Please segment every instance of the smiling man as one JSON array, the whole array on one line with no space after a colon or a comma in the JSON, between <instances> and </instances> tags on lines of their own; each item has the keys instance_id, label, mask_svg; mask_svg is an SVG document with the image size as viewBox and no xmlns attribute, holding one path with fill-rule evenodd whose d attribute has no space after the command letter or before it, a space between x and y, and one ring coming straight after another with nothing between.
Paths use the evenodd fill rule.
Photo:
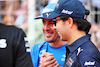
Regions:
<instances>
[{"instance_id":1,"label":"smiling man","mask_svg":"<svg viewBox=\"0 0 100 67\"><path fill-rule=\"evenodd\" d=\"M47 16L45 12L44 14L42 15L46 17L46 19L52 19L52 21L53 21L55 25L57 30L62 38L60 38L64 41L67 41L68 45L67 47L66 45L66 52L67 50L66 59L64 65L64 67L100 67L100 53L96 47L91 41L90 39L91 35L89 34L88 33L91 27L91 24L86 20L85 9L85 8L79 0L59 0L56 5L55 10L51 12L48 12L49 16Z\"/></svg>"},{"instance_id":2,"label":"smiling man","mask_svg":"<svg viewBox=\"0 0 100 67\"><path fill-rule=\"evenodd\" d=\"M60 37L58 33L54 27L54 23L53 23L52 19L47 19L42 15L41 16L34 18L37 19L42 19L43 24L42 29L43 33L45 37L45 40L47 41L40 43L34 44L31 50L31 54L32 60L34 67L39 67L37 66L42 67L53 67L56 66L54 67L63 66L65 60L66 54L66 48L64 48L68 45L66 43L68 42L60 40ZM48 12L53 11L56 5L57 4L53 3L48 5L43 9L43 10L42 14L45 13L46 13L46 16L48 17L51 15L46 12Z\"/></svg>"}]
</instances>

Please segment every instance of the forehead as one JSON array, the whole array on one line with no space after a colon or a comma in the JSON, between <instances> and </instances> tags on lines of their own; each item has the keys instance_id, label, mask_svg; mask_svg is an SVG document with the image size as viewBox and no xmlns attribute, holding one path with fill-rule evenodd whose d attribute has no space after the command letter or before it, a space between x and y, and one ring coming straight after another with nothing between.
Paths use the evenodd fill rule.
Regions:
<instances>
[{"instance_id":1,"label":"forehead","mask_svg":"<svg viewBox=\"0 0 100 67\"><path fill-rule=\"evenodd\" d=\"M54 18L56 19L61 18L58 16L56 17Z\"/></svg>"},{"instance_id":2,"label":"forehead","mask_svg":"<svg viewBox=\"0 0 100 67\"><path fill-rule=\"evenodd\" d=\"M51 19L47 19L43 18L43 21L47 21L51 22L53 20Z\"/></svg>"}]
</instances>

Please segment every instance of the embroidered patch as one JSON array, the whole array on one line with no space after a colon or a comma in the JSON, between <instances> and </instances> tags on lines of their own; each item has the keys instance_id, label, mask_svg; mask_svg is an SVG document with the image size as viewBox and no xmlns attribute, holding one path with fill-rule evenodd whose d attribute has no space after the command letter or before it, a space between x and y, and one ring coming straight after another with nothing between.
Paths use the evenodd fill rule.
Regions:
<instances>
[{"instance_id":1,"label":"embroidered patch","mask_svg":"<svg viewBox=\"0 0 100 67\"><path fill-rule=\"evenodd\" d=\"M95 61L91 62L92 61L87 62L87 60L84 65L86 66L87 65L94 65L95 63Z\"/></svg>"},{"instance_id":2,"label":"embroidered patch","mask_svg":"<svg viewBox=\"0 0 100 67\"><path fill-rule=\"evenodd\" d=\"M77 50L78 50L77 55L78 56L80 52L84 51L83 50L83 48L82 50L80 46Z\"/></svg>"}]
</instances>

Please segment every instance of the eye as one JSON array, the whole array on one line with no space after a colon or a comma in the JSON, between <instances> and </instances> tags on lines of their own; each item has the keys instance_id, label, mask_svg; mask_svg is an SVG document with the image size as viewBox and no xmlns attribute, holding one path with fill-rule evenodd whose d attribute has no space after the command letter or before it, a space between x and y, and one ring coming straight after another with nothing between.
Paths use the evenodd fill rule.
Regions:
<instances>
[{"instance_id":1,"label":"eye","mask_svg":"<svg viewBox=\"0 0 100 67\"><path fill-rule=\"evenodd\" d=\"M42 19L43 24L45 24L47 23L43 20Z\"/></svg>"},{"instance_id":2,"label":"eye","mask_svg":"<svg viewBox=\"0 0 100 67\"><path fill-rule=\"evenodd\" d=\"M48 24L54 24L52 20L47 21L50 23Z\"/></svg>"},{"instance_id":3,"label":"eye","mask_svg":"<svg viewBox=\"0 0 100 67\"><path fill-rule=\"evenodd\" d=\"M50 24L54 24L53 21L52 23L48 23Z\"/></svg>"},{"instance_id":4,"label":"eye","mask_svg":"<svg viewBox=\"0 0 100 67\"><path fill-rule=\"evenodd\" d=\"M56 26L56 21L54 21L54 25Z\"/></svg>"}]
</instances>

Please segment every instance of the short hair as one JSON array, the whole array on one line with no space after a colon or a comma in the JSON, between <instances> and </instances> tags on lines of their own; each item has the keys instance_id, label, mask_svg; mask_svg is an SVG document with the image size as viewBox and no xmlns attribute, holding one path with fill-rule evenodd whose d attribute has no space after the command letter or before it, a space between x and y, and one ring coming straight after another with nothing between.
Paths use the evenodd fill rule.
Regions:
<instances>
[{"instance_id":1,"label":"short hair","mask_svg":"<svg viewBox=\"0 0 100 67\"><path fill-rule=\"evenodd\" d=\"M74 20L72 21L77 24L78 28L78 30L86 31L85 32L87 35L91 27L90 21L89 23L86 19L76 18L70 17ZM61 15L60 18L64 21L68 19L69 17L70 16Z\"/></svg>"},{"instance_id":2,"label":"short hair","mask_svg":"<svg viewBox=\"0 0 100 67\"><path fill-rule=\"evenodd\" d=\"M91 27L90 21L89 23L86 19L74 18L73 17L73 22L77 24L79 30L85 31L85 32L87 35L89 31Z\"/></svg>"}]
</instances>

